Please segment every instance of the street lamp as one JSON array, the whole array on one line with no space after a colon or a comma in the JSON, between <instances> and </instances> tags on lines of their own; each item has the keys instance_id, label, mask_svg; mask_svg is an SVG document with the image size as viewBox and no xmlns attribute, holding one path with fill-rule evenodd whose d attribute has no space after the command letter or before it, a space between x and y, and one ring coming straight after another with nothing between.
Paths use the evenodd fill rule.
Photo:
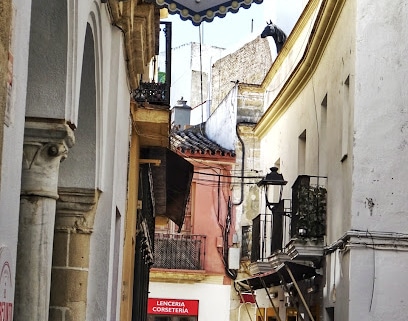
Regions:
<instances>
[{"instance_id":1,"label":"street lamp","mask_svg":"<svg viewBox=\"0 0 408 321\"><path fill-rule=\"evenodd\" d=\"M283 187L288 183L284 179L282 174L278 173L278 167L271 167L269 173L257 183L257 187L264 187L266 205L272 212L272 208L278 204L279 204L282 199L282 195ZM279 187L279 192L277 192L276 188L272 188L269 186ZM277 195L279 195L278 197L277 199Z\"/></svg>"}]
</instances>

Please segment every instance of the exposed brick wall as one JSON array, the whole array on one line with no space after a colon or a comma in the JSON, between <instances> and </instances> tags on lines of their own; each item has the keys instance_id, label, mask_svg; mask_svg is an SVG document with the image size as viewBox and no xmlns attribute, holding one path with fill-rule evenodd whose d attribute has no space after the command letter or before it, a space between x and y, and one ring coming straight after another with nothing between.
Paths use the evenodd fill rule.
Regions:
<instances>
[{"instance_id":1,"label":"exposed brick wall","mask_svg":"<svg viewBox=\"0 0 408 321\"><path fill-rule=\"evenodd\" d=\"M212 73L212 97L211 110L213 111L226 96L229 91L233 88L234 84L233 82L237 80L241 83L254 84L261 84L266 74L269 70L272 64L272 56L268 41L266 38L257 37L256 39L246 44L238 50L220 59L214 63Z\"/></svg>"}]
</instances>

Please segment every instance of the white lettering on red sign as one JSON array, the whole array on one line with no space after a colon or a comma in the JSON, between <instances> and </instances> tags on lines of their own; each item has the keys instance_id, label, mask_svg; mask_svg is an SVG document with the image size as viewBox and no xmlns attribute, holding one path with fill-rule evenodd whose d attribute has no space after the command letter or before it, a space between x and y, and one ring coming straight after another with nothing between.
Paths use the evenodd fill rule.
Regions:
<instances>
[{"instance_id":1,"label":"white lettering on red sign","mask_svg":"<svg viewBox=\"0 0 408 321\"><path fill-rule=\"evenodd\" d=\"M153 314L161 314L182 315L198 315L198 300L188 300L166 299L157 299L149 298L148 303L148 313Z\"/></svg>"},{"instance_id":2,"label":"white lettering on red sign","mask_svg":"<svg viewBox=\"0 0 408 321\"><path fill-rule=\"evenodd\" d=\"M156 301L156 306L152 308L153 312L158 313L162 312L171 313L188 314L189 312L187 308L186 309L185 304L184 302L176 301L163 301L160 300Z\"/></svg>"}]
</instances>

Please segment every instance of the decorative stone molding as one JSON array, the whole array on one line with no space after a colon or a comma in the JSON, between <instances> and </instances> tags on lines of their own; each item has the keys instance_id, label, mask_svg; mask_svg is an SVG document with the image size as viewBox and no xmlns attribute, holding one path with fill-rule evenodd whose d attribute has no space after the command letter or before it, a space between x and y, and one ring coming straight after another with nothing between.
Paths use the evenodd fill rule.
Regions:
<instances>
[{"instance_id":1,"label":"decorative stone molding","mask_svg":"<svg viewBox=\"0 0 408 321\"><path fill-rule=\"evenodd\" d=\"M178 282L182 281L187 283L191 282L191 283L203 281L206 277L206 272L203 270L197 270L193 271L189 270L178 270L160 269L152 268L150 272L150 281L161 282Z\"/></svg>"},{"instance_id":2,"label":"decorative stone molding","mask_svg":"<svg viewBox=\"0 0 408 321\"><path fill-rule=\"evenodd\" d=\"M58 199L57 189L59 169L59 163L67 157L68 149L74 145L74 135L72 130L67 124L33 121L26 121L24 146L23 153L22 176L21 196L37 196Z\"/></svg>"},{"instance_id":3,"label":"decorative stone molding","mask_svg":"<svg viewBox=\"0 0 408 321\"><path fill-rule=\"evenodd\" d=\"M59 198L56 207L56 217L55 230L60 231L66 231L82 233L92 233L98 200L100 195L100 191L95 189L75 188L58 188Z\"/></svg>"},{"instance_id":4,"label":"decorative stone molding","mask_svg":"<svg viewBox=\"0 0 408 321\"><path fill-rule=\"evenodd\" d=\"M66 123L46 119L27 119L25 125L22 172L20 208L19 229L17 255L15 304L15 320L47 321L49 308L53 243L56 200L58 196L57 190L59 173L59 163L67 157L68 149L74 145L74 132Z\"/></svg>"},{"instance_id":5,"label":"decorative stone molding","mask_svg":"<svg viewBox=\"0 0 408 321\"><path fill-rule=\"evenodd\" d=\"M132 90L139 86L139 75L145 73L148 65L153 56L158 53L158 48L160 28L160 10L153 4L137 4L137 0L124 1L109 0L108 3L112 19L112 24L116 26L122 30L124 34L125 45L125 49L127 57L127 66L129 73L129 78Z\"/></svg>"}]
</instances>

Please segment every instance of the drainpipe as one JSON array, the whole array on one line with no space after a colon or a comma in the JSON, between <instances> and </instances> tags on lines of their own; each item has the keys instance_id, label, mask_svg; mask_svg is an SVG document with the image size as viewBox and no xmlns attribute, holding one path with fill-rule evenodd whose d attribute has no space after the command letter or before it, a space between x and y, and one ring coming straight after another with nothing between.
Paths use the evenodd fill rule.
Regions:
<instances>
[{"instance_id":1,"label":"drainpipe","mask_svg":"<svg viewBox=\"0 0 408 321\"><path fill-rule=\"evenodd\" d=\"M239 133L239 126L242 125L256 125L256 123L250 122L240 122L236 124L236 134L241 144L242 148L241 167L241 192L240 199L238 203L233 203L233 205L237 206L242 204L243 200L244 190L244 184L243 179L244 181L245 160L245 146L244 142L241 137Z\"/></svg>"},{"instance_id":2,"label":"drainpipe","mask_svg":"<svg viewBox=\"0 0 408 321\"><path fill-rule=\"evenodd\" d=\"M236 124L236 134L240 142L242 147L241 168L241 192L240 199L238 203L234 203L229 201L228 207L229 215L230 216L231 207L241 205L243 201L244 189L244 177L245 163L244 165L245 159L245 146L244 142L239 133L239 125L246 124L248 125L253 124L253 125L256 123L248 122L240 122ZM237 271L229 270L227 265L226 263L225 270L227 274L231 279L235 280L237 276ZM224 257L225 262L228 262L228 256ZM224 241L225 240L229 239L226 237L224 237ZM226 249L229 247L224 245Z\"/></svg>"}]
</instances>

